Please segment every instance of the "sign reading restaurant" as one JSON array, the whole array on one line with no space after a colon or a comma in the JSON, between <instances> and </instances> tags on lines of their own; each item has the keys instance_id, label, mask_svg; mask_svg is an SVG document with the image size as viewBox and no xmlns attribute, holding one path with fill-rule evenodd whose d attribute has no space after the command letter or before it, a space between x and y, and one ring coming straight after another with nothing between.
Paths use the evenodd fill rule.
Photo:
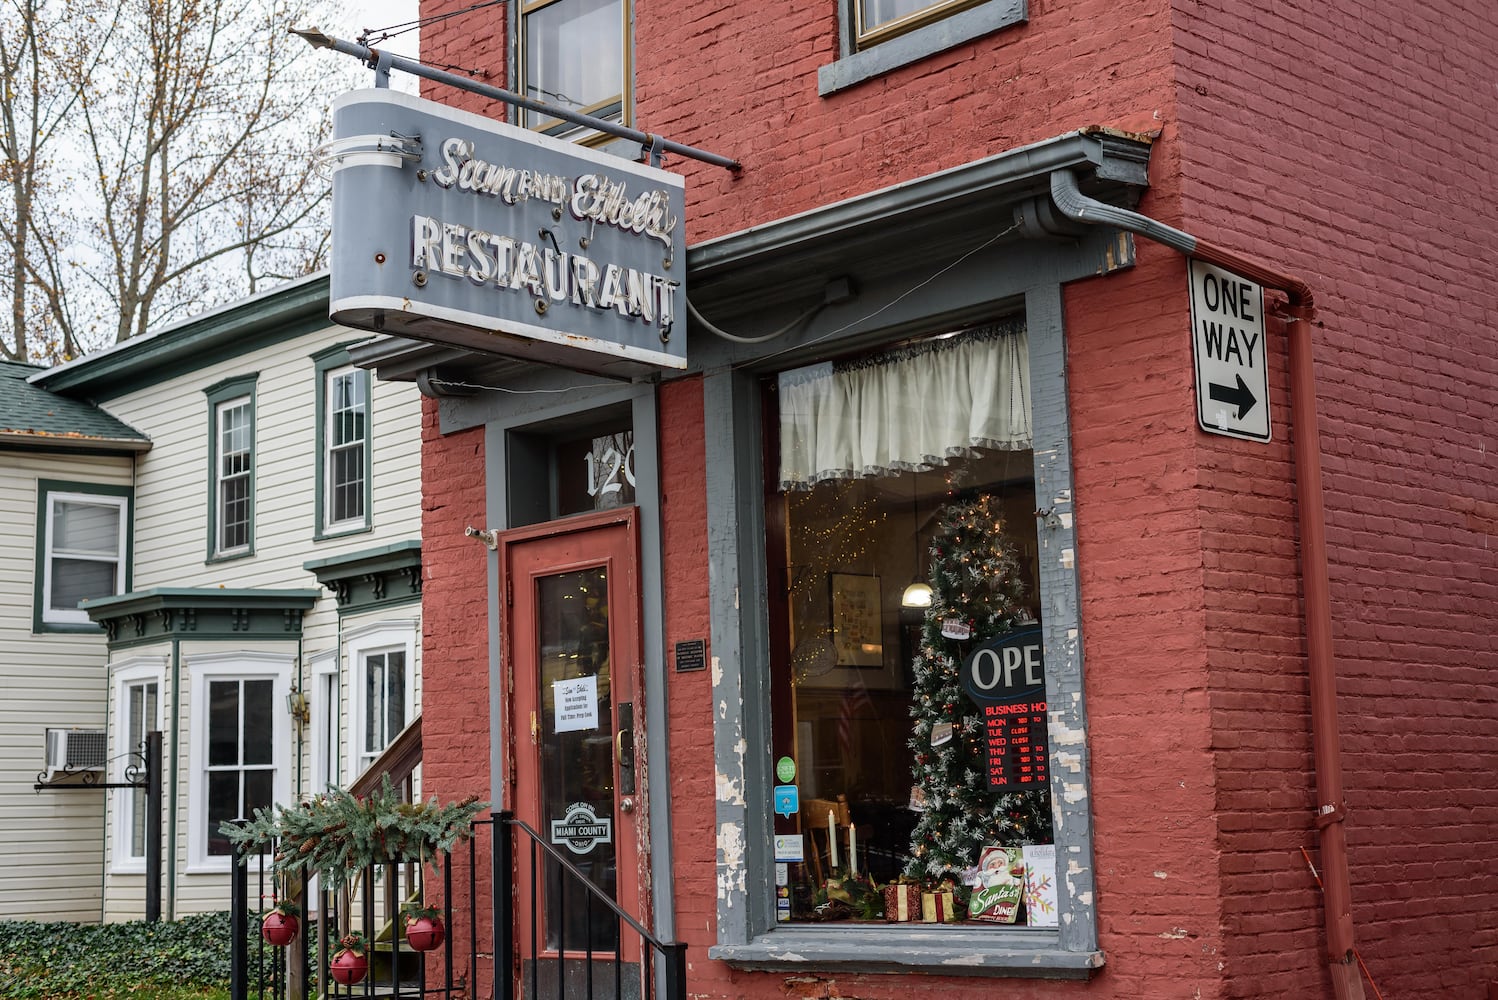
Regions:
<instances>
[{"instance_id":1,"label":"sign reading restaurant","mask_svg":"<svg viewBox=\"0 0 1498 1000\"><path fill-rule=\"evenodd\" d=\"M684 181L674 174L388 89L347 92L334 103L334 138L323 154L333 170L333 233L330 316L343 325L588 371L625 375L686 366Z\"/></svg>"}]
</instances>

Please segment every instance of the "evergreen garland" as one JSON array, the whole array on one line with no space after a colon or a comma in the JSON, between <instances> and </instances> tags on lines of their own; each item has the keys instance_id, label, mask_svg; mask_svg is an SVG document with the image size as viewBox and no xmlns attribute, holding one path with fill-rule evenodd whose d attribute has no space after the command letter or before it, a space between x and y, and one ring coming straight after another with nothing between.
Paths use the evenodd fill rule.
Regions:
<instances>
[{"instance_id":1,"label":"evergreen garland","mask_svg":"<svg viewBox=\"0 0 1498 1000\"><path fill-rule=\"evenodd\" d=\"M975 865L980 849L987 845L1014 846L1052 841L1049 793L1043 789L1014 793L992 791L988 788L985 726L982 713L961 687L961 661L975 645L1014 628L1024 619L1024 584L1014 546L1003 537L1004 524L997 499L984 495L943 508L929 548L933 600L922 628L921 642L914 661L914 685L911 706L914 732L910 741L914 785L924 793L924 806L913 831L907 876L930 881L956 876ZM968 639L955 639L942 635L943 622L957 621L971 629ZM952 724L951 738L939 746L932 746L933 727L943 723Z\"/></svg>"},{"instance_id":2,"label":"evergreen garland","mask_svg":"<svg viewBox=\"0 0 1498 1000\"><path fill-rule=\"evenodd\" d=\"M279 875L318 875L326 887L334 888L356 881L360 872L373 865L391 862L433 862L471 834L474 817L489 805L473 796L441 806L435 797L426 802L404 802L385 774L380 788L361 798L337 787L297 805L260 808L243 826L224 822L220 831L246 854L274 847L273 870Z\"/></svg>"}]
</instances>

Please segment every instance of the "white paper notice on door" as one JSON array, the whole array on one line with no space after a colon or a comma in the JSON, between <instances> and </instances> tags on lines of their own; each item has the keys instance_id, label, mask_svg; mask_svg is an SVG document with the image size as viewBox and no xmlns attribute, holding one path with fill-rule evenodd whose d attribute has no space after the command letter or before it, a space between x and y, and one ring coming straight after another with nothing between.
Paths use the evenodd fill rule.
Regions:
<instances>
[{"instance_id":1,"label":"white paper notice on door","mask_svg":"<svg viewBox=\"0 0 1498 1000\"><path fill-rule=\"evenodd\" d=\"M566 732L593 730L599 728L597 676L553 681L554 721L554 732Z\"/></svg>"}]
</instances>

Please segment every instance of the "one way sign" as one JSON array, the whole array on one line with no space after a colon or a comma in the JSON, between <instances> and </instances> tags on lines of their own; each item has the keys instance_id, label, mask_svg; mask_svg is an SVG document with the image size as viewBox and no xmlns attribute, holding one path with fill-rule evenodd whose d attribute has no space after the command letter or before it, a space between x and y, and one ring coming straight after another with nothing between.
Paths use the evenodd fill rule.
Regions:
<instances>
[{"instance_id":1,"label":"one way sign","mask_svg":"<svg viewBox=\"0 0 1498 1000\"><path fill-rule=\"evenodd\" d=\"M1262 286L1227 271L1194 259L1188 262L1198 421L1204 431L1260 441L1271 440Z\"/></svg>"}]
</instances>

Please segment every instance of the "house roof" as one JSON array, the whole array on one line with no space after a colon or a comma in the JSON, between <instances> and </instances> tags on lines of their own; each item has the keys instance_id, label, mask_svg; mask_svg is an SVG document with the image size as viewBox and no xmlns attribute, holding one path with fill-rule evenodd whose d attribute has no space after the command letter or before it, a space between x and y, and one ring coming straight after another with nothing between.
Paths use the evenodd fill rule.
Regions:
<instances>
[{"instance_id":1,"label":"house roof","mask_svg":"<svg viewBox=\"0 0 1498 1000\"><path fill-rule=\"evenodd\" d=\"M58 395L26 381L43 369L29 364L0 361L0 446L49 450L127 452L141 452L151 449L151 440L143 434L92 404Z\"/></svg>"}]
</instances>

